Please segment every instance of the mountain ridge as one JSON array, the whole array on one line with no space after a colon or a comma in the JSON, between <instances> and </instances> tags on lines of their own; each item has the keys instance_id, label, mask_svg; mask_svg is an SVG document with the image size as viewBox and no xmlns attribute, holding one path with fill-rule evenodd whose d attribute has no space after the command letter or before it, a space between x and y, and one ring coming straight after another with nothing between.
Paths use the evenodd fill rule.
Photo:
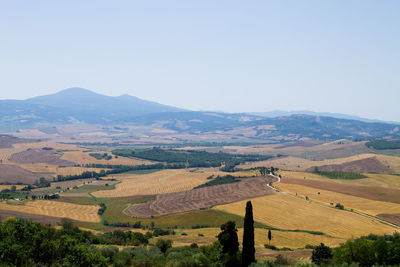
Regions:
<instances>
[{"instance_id":1,"label":"mountain ridge","mask_svg":"<svg viewBox=\"0 0 400 267\"><path fill-rule=\"evenodd\" d=\"M66 124L111 125L128 125L151 128L162 128L174 131L178 133L187 133L197 135L205 133L225 134L239 138L246 137L260 139L284 139L290 136L294 136L299 140L303 138L320 139L339 139L344 138L357 139L391 137L400 138L399 129L399 124L376 121L364 121L350 118L337 118L328 116L301 114L292 114L285 116L269 117L254 113L230 113L207 111L194 111L181 109L138 98L130 95L110 96L99 94L83 88L76 87L66 89L54 94L35 97L24 100L0 100L0 127L8 128L11 124L14 128L34 128Z\"/></svg>"}]
</instances>

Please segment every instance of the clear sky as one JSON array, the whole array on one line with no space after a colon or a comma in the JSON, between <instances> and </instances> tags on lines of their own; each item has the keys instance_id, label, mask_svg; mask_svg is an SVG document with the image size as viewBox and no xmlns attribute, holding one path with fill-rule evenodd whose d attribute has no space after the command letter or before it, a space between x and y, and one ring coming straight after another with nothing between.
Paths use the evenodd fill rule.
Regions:
<instances>
[{"instance_id":1,"label":"clear sky","mask_svg":"<svg viewBox=\"0 0 400 267\"><path fill-rule=\"evenodd\" d=\"M233 1L206 0L158 1L73 1L16 0L12 1L0 1L0 99L23 99L34 96L53 93L66 88L80 86L107 95L128 94L165 104L196 110L214 110L232 112L283 110L306 110L343 113L378 119L400 121L400 1L339 0L335 1L283 1Z\"/></svg>"}]
</instances>

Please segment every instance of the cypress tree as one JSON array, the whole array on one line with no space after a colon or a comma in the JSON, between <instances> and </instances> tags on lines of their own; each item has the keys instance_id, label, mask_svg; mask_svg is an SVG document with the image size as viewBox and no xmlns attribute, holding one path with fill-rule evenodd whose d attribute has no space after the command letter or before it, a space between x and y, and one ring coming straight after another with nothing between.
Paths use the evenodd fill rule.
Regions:
<instances>
[{"instance_id":1,"label":"cypress tree","mask_svg":"<svg viewBox=\"0 0 400 267\"><path fill-rule=\"evenodd\" d=\"M251 201L248 201L246 205L246 211L244 221L243 243L242 260L242 265L243 267L247 267L249 265L253 262L255 262L255 256L254 235L254 226L253 213Z\"/></svg>"}]
</instances>

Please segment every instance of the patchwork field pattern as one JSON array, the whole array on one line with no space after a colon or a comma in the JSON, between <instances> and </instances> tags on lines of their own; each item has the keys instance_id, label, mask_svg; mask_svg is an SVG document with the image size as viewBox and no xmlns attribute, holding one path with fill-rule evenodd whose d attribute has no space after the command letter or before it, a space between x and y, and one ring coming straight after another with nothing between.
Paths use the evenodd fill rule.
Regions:
<instances>
[{"instance_id":1,"label":"patchwork field pattern","mask_svg":"<svg viewBox=\"0 0 400 267\"><path fill-rule=\"evenodd\" d=\"M31 172L17 166L6 164L0 164L0 182L3 183L9 182L11 183L15 183L19 182L25 184L33 184L36 179L37 181L40 177L44 177L48 179L49 179L54 176L53 175L52 173L45 173Z\"/></svg>"},{"instance_id":2,"label":"patchwork field pattern","mask_svg":"<svg viewBox=\"0 0 400 267\"><path fill-rule=\"evenodd\" d=\"M314 200L320 202L330 205L331 203L335 204L338 203L342 204L346 208L352 209L366 213L374 216L381 213L395 214L400 213L400 204L393 203L389 202L370 200L371 199L357 197L346 194L343 194L332 191L318 189L301 185L282 183L273 185L277 188L285 192L295 195L296 194L304 198L307 196L310 200Z\"/></svg>"},{"instance_id":3,"label":"patchwork field pattern","mask_svg":"<svg viewBox=\"0 0 400 267\"><path fill-rule=\"evenodd\" d=\"M13 211L30 214L38 215L42 215L63 218L68 218L73 220L91 222L100 222L100 218L97 213L98 209L98 206L92 205L81 205L69 203L55 201L43 200L35 200L37 201L27 202L23 205L10 205L0 201L0 210L6 210Z\"/></svg>"},{"instance_id":4,"label":"patchwork field pattern","mask_svg":"<svg viewBox=\"0 0 400 267\"><path fill-rule=\"evenodd\" d=\"M382 163L375 157L371 157L363 159L339 164L324 165L317 167L321 171L340 171L344 172L363 173L372 173L391 174L394 172ZM315 169L311 167L306 170L311 172Z\"/></svg>"},{"instance_id":5,"label":"patchwork field pattern","mask_svg":"<svg viewBox=\"0 0 400 267\"><path fill-rule=\"evenodd\" d=\"M369 186L356 185L327 181L321 181L309 179L299 179L287 177L282 179L285 183L290 184L296 184L323 190L327 190L349 195L368 199L373 200L396 203L400 204L400 189L394 188L385 187Z\"/></svg>"},{"instance_id":6,"label":"patchwork field pattern","mask_svg":"<svg viewBox=\"0 0 400 267\"><path fill-rule=\"evenodd\" d=\"M8 160L13 161L19 163L32 163L30 164L39 163L43 163L60 166L74 166L73 162L61 159L59 158L63 155L61 153L54 150L32 149L16 153L12 155Z\"/></svg>"},{"instance_id":7,"label":"patchwork field pattern","mask_svg":"<svg viewBox=\"0 0 400 267\"><path fill-rule=\"evenodd\" d=\"M327 240L329 245L337 245L345 239L366 235L370 233L381 234L392 234L396 228L385 225L375 220L350 212L324 206L317 204L283 193L276 193L278 194L251 199L253 206L253 212L255 220L280 229L289 229L293 230L297 229L313 231L320 231L331 237L338 238L337 240ZM244 216L246 201L241 201L233 203L214 207L217 209ZM315 240L321 240L321 236L315 235Z\"/></svg>"},{"instance_id":8,"label":"patchwork field pattern","mask_svg":"<svg viewBox=\"0 0 400 267\"><path fill-rule=\"evenodd\" d=\"M94 150L89 152L90 151L85 151L83 150L85 149L81 148L79 150L73 151L65 151L61 159L74 162L81 164L99 164L122 165L126 165L133 166L145 164L152 164L153 162L145 160L122 157L115 158L115 156L113 156L113 158L109 160L103 159L99 159L99 160L89 155L91 153L102 153L100 154L106 153L103 151L99 152ZM110 156L111 155L113 154L111 152L107 152Z\"/></svg>"},{"instance_id":9,"label":"patchwork field pattern","mask_svg":"<svg viewBox=\"0 0 400 267\"><path fill-rule=\"evenodd\" d=\"M275 181L276 178L269 176L264 177L245 178L241 181L236 183L213 186L196 189L187 191L164 194L157 195L155 200L140 204L135 204L126 209L126 213L136 217L148 217L158 215L188 211L198 209L208 208L215 205L227 203L264 195L272 194L275 192L270 188L268 187L268 183Z\"/></svg>"},{"instance_id":10,"label":"patchwork field pattern","mask_svg":"<svg viewBox=\"0 0 400 267\"><path fill-rule=\"evenodd\" d=\"M189 190L208 181L206 177L221 175L231 174L222 172L215 168L209 168L205 169L183 169L163 170L147 174L121 174L110 176L122 182L117 184L115 190L100 191L93 193L94 196L99 197L121 197L137 195L152 195L169 193ZM246 176L252 175L252 173L246 172L238 172L231 175Z\"/></svg>"}]
</instances>

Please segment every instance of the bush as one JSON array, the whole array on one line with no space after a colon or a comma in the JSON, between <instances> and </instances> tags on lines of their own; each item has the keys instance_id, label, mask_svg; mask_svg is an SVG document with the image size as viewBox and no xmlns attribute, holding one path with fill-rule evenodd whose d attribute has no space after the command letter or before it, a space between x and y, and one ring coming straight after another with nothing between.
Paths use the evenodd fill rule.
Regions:
<instances>
[{"instance_id":1,"label":"bush","mask_svg":"<svg viewBox=\"0 0 400 267\"><path fill-rule=\"evenodd\" d=\"M172 240L159 239L156 243L156 247L158 247L159 248L161 252L165 254L168 249L172 247L172 242L173 244Z\"/></svg>"},{"instance_id":2,"label":"bush","mask_svg":"<svg viewBox=\"0 0 400 267\"><path fill-rule=\"evenodd\" d=\"M332 252L331 248L327 247L322 243L314 249L312 253L312 257L311 258L313 263L318 264L316 265L326 264L330 263L330 262L332 258Z\"/></svg>"}]
</instances>

